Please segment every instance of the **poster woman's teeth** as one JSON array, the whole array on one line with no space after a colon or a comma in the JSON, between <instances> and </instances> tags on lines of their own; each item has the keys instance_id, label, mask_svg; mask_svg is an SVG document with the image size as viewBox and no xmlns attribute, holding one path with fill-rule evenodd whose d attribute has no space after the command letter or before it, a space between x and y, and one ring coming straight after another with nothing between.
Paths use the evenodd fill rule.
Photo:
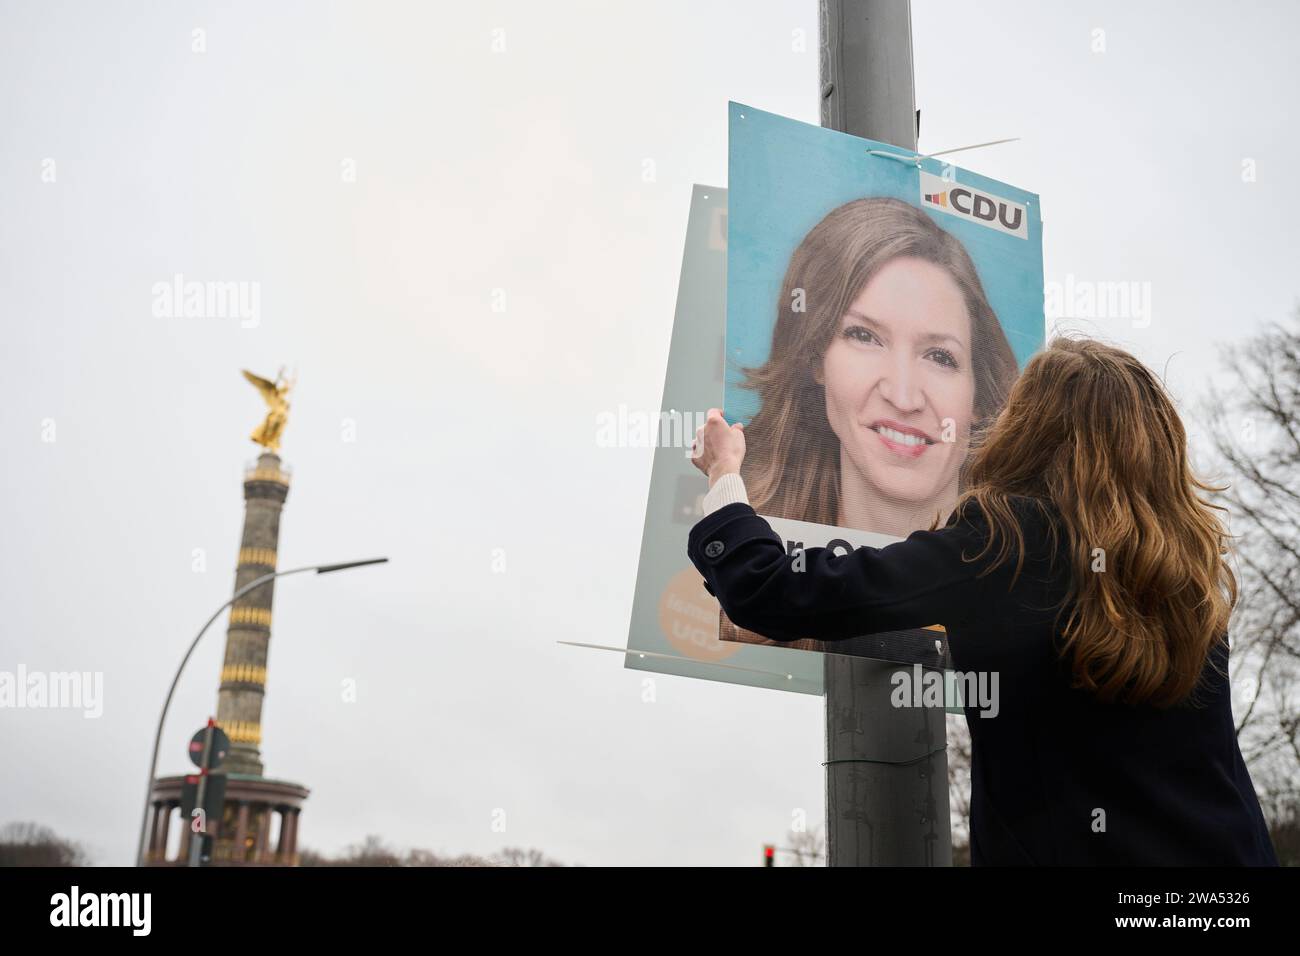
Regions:
<instances>
[{"instance_id":1,"label":"poster woman's teeth","mask_svg":"<svg viewBox=\"0 0 1300 956\"><path fill-rule=\"evenodd\" d=\"M873 430L888 440L897 444L913 446L933 444L930 440L922 436L902 433L883 426L876 426Z\"/></svg>"}]
</instances>

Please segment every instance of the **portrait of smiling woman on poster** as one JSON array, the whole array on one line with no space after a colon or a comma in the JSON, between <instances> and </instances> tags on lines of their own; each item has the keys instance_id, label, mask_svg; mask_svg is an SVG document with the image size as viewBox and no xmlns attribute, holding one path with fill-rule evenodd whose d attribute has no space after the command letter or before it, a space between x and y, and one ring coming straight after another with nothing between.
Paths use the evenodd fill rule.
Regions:
<instances>
[{"instance_id":1,"label":"portrait of smiling woman on poster","mask_svg":"<svg viewBox=\"0 0 1300 956\"><path fill-rule=\"evenodd\" d=\"M957 500L971 436L997 416L1017 375L1016 359L964 246L923 211L898 199L878 197L853 200L832 210L798 243L783 278L769 355L761 366L745 369L744 387L756 391L762 404L745 430L748 451L741 474L755 510L760 514L901 537L946 519ZM724 639L769 643L724 621Z\"/></svg>"}]
</instances>

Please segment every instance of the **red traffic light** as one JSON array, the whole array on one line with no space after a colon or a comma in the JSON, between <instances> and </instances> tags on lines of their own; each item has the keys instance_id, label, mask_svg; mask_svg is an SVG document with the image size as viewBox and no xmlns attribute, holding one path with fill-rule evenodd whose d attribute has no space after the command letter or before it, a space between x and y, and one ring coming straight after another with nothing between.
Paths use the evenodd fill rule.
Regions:
<instances>
[{"instance_id":1,"label":"red traffic light","mask_svg":"<svg viewBox=\"0 0 1300 956\"><path fill-rule=\"evenodd\" d=\"M764 867L774 867L775 851L775 845L766 844L764 847Z\"/></svg>"}]
</instances>

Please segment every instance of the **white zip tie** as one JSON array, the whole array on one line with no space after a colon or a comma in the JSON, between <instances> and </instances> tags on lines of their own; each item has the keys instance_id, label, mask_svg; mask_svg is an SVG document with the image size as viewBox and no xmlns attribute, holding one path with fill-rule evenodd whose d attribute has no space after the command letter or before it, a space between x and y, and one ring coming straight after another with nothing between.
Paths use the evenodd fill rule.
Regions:
<instances>
[{"instance_id":1,"label":"white zip tie","mask_svg":"<svg viewBox=\"0 0 1300 956\"><path fill-rule=\"evenodd\" d=\"M920 154L904 155L891 151L875 149L866 150L868 154L881 156L920 167L922 160L973 149L1019 141L1020 137L1015 137L934 152L927 154Z\"/></svg>"}]
</instances>

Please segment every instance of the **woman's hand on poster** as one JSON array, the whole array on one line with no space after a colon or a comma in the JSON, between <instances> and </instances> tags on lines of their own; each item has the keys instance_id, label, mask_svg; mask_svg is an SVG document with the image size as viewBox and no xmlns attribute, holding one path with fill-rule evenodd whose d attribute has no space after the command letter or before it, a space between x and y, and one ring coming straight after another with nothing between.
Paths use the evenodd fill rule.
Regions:
<instances>
[{"instance_id":1,"label":"woman's hand on poster","mask_svg":"<svg viewBox=\"0 0 1300 956\"><path fill-rule=\"evenodd\" d=\"M708 476L710 487L723 475L729 473L739 473L746 449L743 424L728 425L720 409L713 408L708 411L706 421L697 431L692 448L692 459L696 467Z\"/></svg>"}]
</instances>

